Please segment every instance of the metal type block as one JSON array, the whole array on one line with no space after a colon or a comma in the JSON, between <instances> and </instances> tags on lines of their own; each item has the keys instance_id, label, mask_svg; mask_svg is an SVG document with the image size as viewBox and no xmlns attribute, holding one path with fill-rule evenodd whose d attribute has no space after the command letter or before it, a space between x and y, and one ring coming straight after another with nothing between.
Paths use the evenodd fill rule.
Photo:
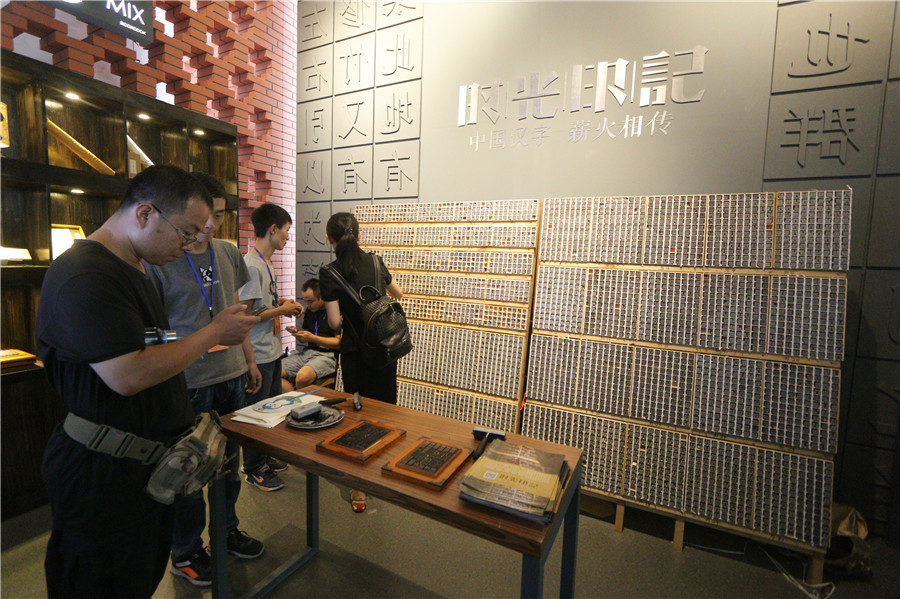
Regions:
<instances>
[{"instance_id":1,"label":"metal type block","mask_svg":"<svg viewBox=\"0 0 900 599\"><path fill-rule=\"evenodd\" d=\"M816 451L835 453L837 449L838 408L840 396L840 371L836 369L776 362L766 362L762 401L761 440Z\"/></svg>"},{"instance_id":2,"label":"metal type block","mask_svg":"<svg viewBox=\"0 0 900 599\"><path fill-rule=\"evenodd\" d=\"M577 340L539 335L532 335L530 347L526 398L563 405L573 405L579 393L577 386L577 371L580 361L578 352L579 344Z\"/></svg>"},{"instance_id":3,"label":"metal type block","mask_svg":"<svg viewBox=\"0 0 900 599\"><path fill-rule=\"evenodd\" d=\"M584 450L584 485L604 492L618 494L622 493L623 470L623 459L628 425L620 422L584 415L574 415L572 443Z\"/></svg>"},{"instance_id":4,"label":"metal type block","mask_svg":"<svg viewBox=\"0 0 900 599\"><path fill-rule=\"evenodd\" d=\"M761 449L758 451L754 516L754 529L783 538L791 539L820 548L827 547L830 535L830 514L833 473L833 461Z\"/></svg>"},{"instance_id":5,"label":"metal type block","mask_svg":"<svg viewBox=\"0 0 900 599\"><path fill-rule=\"evenodd\" d=\"M517 408L516 404L511 403L499 402L476 396L473 396L473 413L472 422L477 425L498 429L510 432L514 432L516 427L516 416Z\"/></svg>"},{"instance_id":6,"label":"metal type block","mask_svg":"<svg viewBox=\"0 0 900 599\"><path fill-rule=\"evenodd\" d=\"M335 375L335 389L338 391L344 391L342 373L339 365Z\"/></svg>"},{"instance_id":7,"label":"metal type block","mask_svg":"<svg viewBox=\"0 0 900 599\"><path fill-rule=\"evenodd\" d=\"M685 503L684 511L698 516L747 528L753 528L753 494L757 456L757 450L752 447L716 440L692 436L690 440L690 451L687 462Z\"/></svg>"},{"instance_id":8,"label":"metal type block","mask_svg":"<svg viewBox=\"0 0 900 599\"><path fill-rule=\"evenodd\" d=\"M696 345L696 334L699 323L698 297L700 290L701 275L697 273L648 271L642 273L642 291L636 339L667 344Z\"/></svg>"},{"instance_id":9,"label":"metal type block","mask_svg":"<svg viewBox=\"0 0 900 599\"><path fill-rule=\"evenodd\" d=\"M572 333L583 333L582 315L586 283L586 269L578 268L541 266L538 271L533 324L534 328Z\"/></svg>"},{"instance_id":10,"label":"metal type block","mask_svg":"<svg viewBox=\"0 0 900 599\"><path fill-rule=\"evenodd\" d=\"M579 374L574 406L598 412L625 416L629 416L628 407L631 385L632 362L634 349L628 346L588 341L581 341L579 364Z\"/></svg>"},{"instance_id":11,"label":"metal type block","mask_svg":"<svg viewBox=\"0 0 900 599\"><path fill-rule=\"evenodd\" d=\"M778 218L774 262L775 268L846 271L849 267L851 210L852 204L852 189L830 191L778 192Z\"/></svg>"},{"instance_id":12,"label":"metal type block","mask_svg":"<svg viewBox=\"0 0 900 599\"><path fill-rule=\"evenodd\" d=\"M638 347L634 349L634 381L629 416L658 423L688 427L690 420L690 409L692 392L694 381L694 366L695 354Z\"/></svg>"},{"instance_id":13,"label":"metal type block","mask_svg":"<svg viewBox=\"0 0 900 599\"><path fill-rule=\"evenodd\" d=\"M592 199L592 210L591 221L593 225L591 244L587 261L614 264L640 264L644 225L644 206L646 198L638 196L636 197L600 197Z\"/></svg>"},{"instance_id":14,"label":"metal type block","mask_svg":"<svg viewBox=\"0 0 900 599\"><path fill-rule=\"evenodd\" d=\"M516 400L520 396L518 387L520 376L523 338L519 336L507 335L483 331L481 344L479 349L485 357L481 362L484 367L478 374L477 381L477 389L484 393Z\"/></svg>"},{"instance_id":15,"label":"metal type block","mask_svg":"<svg viewBox=\"0 0 900 599\"><path fill-rule=\"evenodd\" d=\"M771 284L767 353L825 360L840 360L843 355L843 338L847 293L846 280L826 277L807 277L773 276Z\"/></svg>"},{"instance_id":16,"label":"metal type block","mask_svg":"<svg viewBox=\"0 0 900 599\"><path fill-rule=\"evenodd\" d=\"M769 296L769 277L731 274L704 274L702 278L703 282L702 305L700 314L699 347L760 353L765 350L766 327Z\"/></svg>"},{"instance_id":17,"label":"metal type block","mask_svg":"<svg viewBox=\"0 0 900 599\"><path fill-rule=\"evenodd\" d=\"M684 471L687 452L687 436L679 433L635 425L628 425L628 445L624 481L624 494L638 501L679 510L683 509L684 489Z\"/></svg>"},{"instance_id":18,"label":"metal type block","mask_svg":"<svg viewBox=\"0 0 900 599\"><path fill-rule=\"evenodd\" d=\"M586 284L584 322L584 334L623 339L634 339L640 291L641 273L637 271L598 269L586 269Z\"/></svg>"},{"instance_id":19,"label":"metal type block","mask_svg":"<svg viewBox=\"0 0 900 599\"><path fill-rule=\"evenodd\" d=\"M647 199L647 211L645 232L643 264L652 265L685 266L701 266L705 239L705 224L706 196L691 195L683 196L652 196Z\"/></svg>"},{"instance_id":20,"label":"metal type block","mask_svg":"<svg viewBox=\"0 0 900 599\"><path fill-rule=\"evenodd\" d=\"M573 425L574 414L545 406L526 403L524 410L522 424L522 434L531 437L562 444L570 445Z\"/></svg>"},{"instance_id":21,"label":"metal type block","mask_svg":"<svg viewBox=\"0 0 900 599\"><path fill-rule=\"evenodd\" d=\"M759 439L760 390L762 386L764 363L758 360L698 354L695 359L697 363L691 423L691 428L696 430L735 436L748 439Z\"/></svg>"},{"instance_id":22,"label":"metal type block","mask_svg":"<svg viewBox=\"0 0 900 599\"><path fill-rule=\"evenodd\" d=\"M542 218L541 247L541 261L560 261L583 262L588 260L591 229L591 203L584 198L556 198L545 200Z\"/></svg>"},{"instance_id":23,"label":"metal type block","mask_svg":"<svg viewBox=\"0 0 900 599\"><path fill-rule=\"evenodd\" d=\"M769 193L746 193L744 194L716 194L708 197L709 210L706 228L706 266L733 268L767 268L771 265L775 194Z\"/></svg>"}]
</instances>

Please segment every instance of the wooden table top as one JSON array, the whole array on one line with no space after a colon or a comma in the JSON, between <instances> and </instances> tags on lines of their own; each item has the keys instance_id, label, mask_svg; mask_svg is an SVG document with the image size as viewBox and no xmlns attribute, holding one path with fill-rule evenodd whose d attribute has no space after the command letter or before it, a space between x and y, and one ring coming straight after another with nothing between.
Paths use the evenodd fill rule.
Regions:
<instances>
[{"instance_id":1,"label":"wooden table top","mask_svg":"<svg viewBox=\"0 0 900 599\"><path fill-rule=\"evenodd\" d=\"M497 510L460 499L457 483L473 462L468 459L439 491L383 473L381 467L421 437L433 437L474 449L479 445L472 435L473 424L369 399L363 398L363 410L355 412L350 401L334 405L345 413L344 419L334 426L318 430L306 431L289 428L284 422L270 429L251 424L232 421L230 414L221 419L228 436L251 448L333 481L353 488L533 557L542 557L552 540L552 532L564 514L562 508L550 524L542 525ZM406 436L363 464L315 449L318 442L362 420L367 420L406 430ZM572 485L582 466L582 450L507 432L507 441L526 444L540 450L564 454L573 474L567 483L564 493L579 492ZM314 394L327 399L351 395L329 389L321 389ZM306 391L317 388L307 386Z\"/></svg>"}]
</instances>

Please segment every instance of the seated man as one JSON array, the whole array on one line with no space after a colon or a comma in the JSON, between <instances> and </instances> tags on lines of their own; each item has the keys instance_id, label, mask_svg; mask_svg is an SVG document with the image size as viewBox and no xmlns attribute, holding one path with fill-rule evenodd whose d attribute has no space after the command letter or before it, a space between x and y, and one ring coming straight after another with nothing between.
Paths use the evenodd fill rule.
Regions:
<instances>
[{"instance_id":1,"label":"seated man","mask_svg":"<svg viewBox=\"0 0 900 599\"><path fill-rule=\"evenodd\" d=\"M307 308L304 313L302 327L299 331L291 325L285 328L301 343L306 344L304 348L297 349L282 360L282 391L286 392L312 384L318 379L333 375L336 370L336 353L340 346L340 335L335 333L328 325L325 304L321 297L319 281L314 278L305 282L302 287L302 299Z\"/></svg>"}]
</instances>

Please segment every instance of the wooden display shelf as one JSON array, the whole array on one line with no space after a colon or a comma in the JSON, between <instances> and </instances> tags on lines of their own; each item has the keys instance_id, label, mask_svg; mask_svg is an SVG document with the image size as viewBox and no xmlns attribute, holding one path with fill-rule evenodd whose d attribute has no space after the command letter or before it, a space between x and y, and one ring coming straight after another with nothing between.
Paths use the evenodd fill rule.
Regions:
<instances>
[{"instance_id":1,"label":"wooden display shelf","mask_svg":"<svg viewBox=\"0 0 900 599\"><path fill-rule=\"evenodd\" d=\"M518 253L534 253L534 246L513 247L487 246L462 246L458 245L450 246L445 246L405 245L377 245L369 243L362 243L359 247L364 250L389 250L412 251L431 252L446 251L473 252ZM428 273L438 271L424 271Z\"/></svg>"},{"instance_id":2,"label":"wooden display shelf","mask_svg":"<svg viewBox=\"0 0 900 599\"><path fill-rule=\"evenodd\" d=\"M479 276L492 279L507 280L530 281L533 283L533 274L512 274L492 273L461 271L418 270L402 268L391 268L391 274L400 273L414 275L458 276Z\"/></svg>"},{"instance_id":3,"label":"wooden display shelf","mask_svg":"<svg viewBox=\"0 0 900 599\"><path fill-rule=\"evenodd\" d=\"M510 404L518 406L520 402L504 397L500 397L466 389L454 387L402 376L398 376L398 382L404 382L432 388L438 390L456 393L460 393L487 400L502 403Z\"/></svg>"},{"instance_id":4,"label":"wooden display shelf","mask_svg":"<svg viewBox=\"0 0 900 599\"><path fill-rule=\"evenodd\" d=\"M419 299L437 301L444 301L475 304L487 306L507 307L528 310L529 308L528 304L524 303L510 302L506 302L498 300L482 300L475 298L469 298L446 295L437 295L408 293L404 292L404 298Z\"/></svg>"},{"instance_id":5,"label":"wooden display shelf","mask_svg":"<svg viewBox=\"0 0 900 599\"><path fill-rule=\"evenodd\" d=\"M672 425L613 414L592 411L581 408L551 403L526 397L525 405L533 405L569 413L598 418L623 424L632 425L685 435L735 444L760 449L776 451L816 459L829 461L834 459L834 454L764 441L760 439L752 439L694 429L687 427Z\"/></svg>"},{"instance_id":6,"label":"wooden display shelf","mask_svg":"<svg viewBox=\"0 0 900 599\"><path fill-rule=\"evenodd\" d=\"M542 266L572 268L591 268L607 270L690 273L707 274L724 274L766 276L801 276L819 278L847 279L847 273L842 271L810 270L795 270L769 268L763 269L691 266L674 266L612 263L543 261L538 264Z\"/></svg>"},{"instance_id":7,"label":"wooden display shelf","mask_svg":"<svg viewBox=\"0 0 900 599\"><path fill-rule=\"evenodd\" d=\"M458 328L476 331L480 331L522 337L528 336L528 330L521 330L503 329L488 327L477 325L470 325L455 323L451 323L444 321L431 320L415 318L408 318L409 322L415 322L437 326Z\"/></svg>"},{"instance_id":8,"label":"wooden display shelf","mask_svg":"<svg viewBox=\"0 0 900 599\"><path fill-rule=\"evenodd\" d=\"M749 352L668 344L644 341L605 337L585 334L564 332L541 329L531 329L532 334L586 341L600 342L625 346L673 351L698 354L722 356L772 362L786 363L819 367L840 369L841 361L821 360L774 354L769 353Z\"/></svg>"}]
</instances>

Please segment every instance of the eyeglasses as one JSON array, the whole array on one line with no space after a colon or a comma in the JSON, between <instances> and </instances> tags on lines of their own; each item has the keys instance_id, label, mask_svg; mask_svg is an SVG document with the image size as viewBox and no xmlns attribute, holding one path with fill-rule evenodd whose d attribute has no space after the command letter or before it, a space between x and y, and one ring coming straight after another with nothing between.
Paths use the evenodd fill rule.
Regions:
<instances>
[{"instance_id":1,"label":"eyeglasses","mask_svg":"<svg viewBox=\"0 0 900 599\"><path fill-rule=\"evenodd\" d=\"M197 242L197 237L188 234L183 230L172 223L163 211L153 204L149 203L160 215L178 234L182 240L182 247L191 245Z\"/></svg>"}]
</instances>

